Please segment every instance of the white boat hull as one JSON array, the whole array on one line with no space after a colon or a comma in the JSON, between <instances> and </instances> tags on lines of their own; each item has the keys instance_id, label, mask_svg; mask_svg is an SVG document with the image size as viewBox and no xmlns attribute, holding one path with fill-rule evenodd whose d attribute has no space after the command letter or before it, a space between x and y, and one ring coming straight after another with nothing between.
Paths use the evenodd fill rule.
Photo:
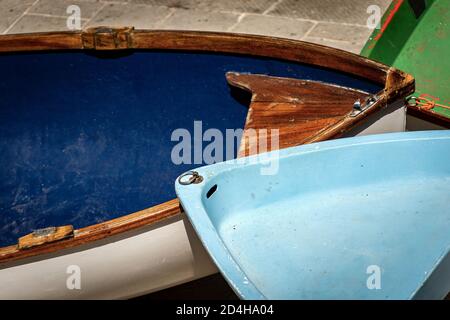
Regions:
<instances>
[{"instance_id":1,"label":"white boat hull","mask_svg":"<svg viewBox=\"0 0 450 320\"><path fill-rule=\"evenodd\" d=\"M200 243L185 215L183 214L153 225L98 241L89 245L84 245L52 254L10 263L2 267L0 271L0 299L124 299L141 295L200 278L217 272L216 268ZM74 288L73 277L78 275L78 267L80 277L79 288Z\"/></svg>"}]
</instances>

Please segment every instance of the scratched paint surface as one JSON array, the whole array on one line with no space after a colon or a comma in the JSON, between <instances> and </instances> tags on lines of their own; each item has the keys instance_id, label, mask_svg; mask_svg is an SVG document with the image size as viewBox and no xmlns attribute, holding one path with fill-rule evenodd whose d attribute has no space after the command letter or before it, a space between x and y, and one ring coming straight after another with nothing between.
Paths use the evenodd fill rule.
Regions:
<instances>
[{"instance_id":1,"label":"scratched paint surface","mask_svg":"<svg viewBox=\"0 0 450 320\"><path fill-rule=\"evenodd\" d=\"M416 95L429 95L440 103L450 106L450 5L450 1L441 1L435 2L423 16L420 21L419 26L415 28L408 41L395 61L394 65L401 69L411 73L416 77ZM433 110L450 118L450 110L438 107L435 107Z\"/></svg>"},{"instance_id":2,"label":"scratched paint surface","mask_svg":"<svg viewBox=\"0 0 450 320\"><path fill-rule=\"evenodd\" d=\"M390 14L396 9L396 5L401 2L400 6L390 22L379 37L380 31L376 30L367 43L361 54L393 66L412 74L416 79L416 96L422 95L439 103L450 106L450 60L449 56L450 48L450 0L427 0L427 8L417 19L410 8L408 1L395 0L383 19L385 23ZM436 107L432 110L450 118L450 110L444 108Z\"/></svg>"}]
</instances>

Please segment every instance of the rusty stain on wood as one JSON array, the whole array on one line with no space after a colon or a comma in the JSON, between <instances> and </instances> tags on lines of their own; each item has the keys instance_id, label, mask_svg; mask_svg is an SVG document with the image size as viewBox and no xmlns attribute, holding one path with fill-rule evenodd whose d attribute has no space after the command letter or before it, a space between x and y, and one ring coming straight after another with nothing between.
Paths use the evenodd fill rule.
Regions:
<instances>
[{"instance_id":1,"label":"rusty stain on wood","mask_svg":"<svg viewBox=\"0 0 450 320\"><path fill-rule=\"evenodd\" d=\"M27 249L47 243L51 243L72 237L74 230L72 225L68 225L66 226L54 227L50 227L43 229L35 231L34 232L19 238L18 245L19 250Z\"/></svg>"}]
</instances>

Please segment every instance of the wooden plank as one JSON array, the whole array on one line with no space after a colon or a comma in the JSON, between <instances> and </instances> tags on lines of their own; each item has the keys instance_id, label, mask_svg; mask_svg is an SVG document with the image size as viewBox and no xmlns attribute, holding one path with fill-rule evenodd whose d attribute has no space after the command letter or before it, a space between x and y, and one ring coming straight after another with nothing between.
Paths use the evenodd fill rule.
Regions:
<instances>
[{"instance_id":1,"label":"wooden plank","mask_svg":"<svg viewBox=\"0 0 450 320\"><path fill-rule=\"evenodd\" d=\"M81 37L79 32L50 32L46 33L22 34L16 34L0 35L0 52L20 52L27 51L50 50L57 50L80 49L82 48L82 44Z\"/></svg>"},{"instance_id":2,"label":"wooden plank","mask_svg":"<svg viewBox=\"0 0 450 320\"><path fill-rule=\"evenodd\" d=\"M275 77L263 75L243 74L228 72L227 77L228 82L232 85L253 93L239 152L239 156L247 156L257 153L251 138L262 129L269 129L267 133L270 137L270 130L278 130L279 145L273 147L269 142L267 146L267 151L301 145L315 137L325 130L334 126L340 126L339 130L346 131L350 127L348 122L344 128L342 120L353 110L353 104L357 100L363 101L370 95L366 92L360 91L355 89L314 81Z\"/></svg>"}]
</instances>

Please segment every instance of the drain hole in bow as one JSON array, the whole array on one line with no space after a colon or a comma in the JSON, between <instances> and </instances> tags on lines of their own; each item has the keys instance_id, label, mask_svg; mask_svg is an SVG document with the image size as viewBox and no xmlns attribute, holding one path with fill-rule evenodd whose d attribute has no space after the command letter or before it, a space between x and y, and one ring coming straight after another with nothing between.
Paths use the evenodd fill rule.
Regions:
<instances>
[{"instance_id":1,"label":"drain hole in bow","mask_svg":"<svg viewBox=\"0 0 450 320\"><path fill-rule=\"evenodd\" d=\"M208 199L216 192L217 188L217 184L216 184L210 188L206 195L207 199Z\"/></svg>"}]
</instances>

